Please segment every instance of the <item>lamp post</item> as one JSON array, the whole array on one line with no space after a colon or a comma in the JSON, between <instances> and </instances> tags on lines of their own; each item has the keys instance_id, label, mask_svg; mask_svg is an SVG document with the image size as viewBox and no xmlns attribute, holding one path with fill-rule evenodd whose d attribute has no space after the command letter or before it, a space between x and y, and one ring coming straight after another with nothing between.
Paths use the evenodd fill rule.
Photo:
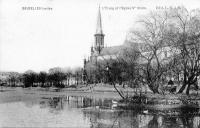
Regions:
<instances>
[{"instance_id":1,"label":"lamp post","mask_svg":"<svg viewBox=\"0 0 200 128\"><path fill-rule=\"evenodd\" d=\"M106 66L107 76L107 82L109 82L109 66Z\"/></svg>"}]
</instances>

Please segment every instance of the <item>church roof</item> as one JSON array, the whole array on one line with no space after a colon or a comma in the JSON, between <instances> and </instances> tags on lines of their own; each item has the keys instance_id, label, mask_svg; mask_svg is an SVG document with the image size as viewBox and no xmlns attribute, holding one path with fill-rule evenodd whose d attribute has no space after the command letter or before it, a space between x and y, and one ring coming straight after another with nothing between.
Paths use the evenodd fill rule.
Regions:
<instances>
[{"instance_id":1,"label":"church roof","mask_svg":"<svg viewBox=\"0 0 200 128\"><path fill-rule=\"evenodd\" d=\"M101 55L116 55L122 52L122 51L124 47L123 45L118 45L120 46L105 47L103 48L100 54Z\"/></svg>"},{"instance_id":2,"label":"church roof","mask_svg":"<svg viewBox=\"0 0 200 128\"><path fill-rule=\"evenodd\" d=\"M103 48L100 54L100 56L109 55L115 55L119 54L123 52L123 50L131 48L132 50L132 48L136 49L140 49L139 48L144 46L144 44L140 43L126 42L125 40L124 44L116 46L106 47Z\"/></svg>"}]
</instances>

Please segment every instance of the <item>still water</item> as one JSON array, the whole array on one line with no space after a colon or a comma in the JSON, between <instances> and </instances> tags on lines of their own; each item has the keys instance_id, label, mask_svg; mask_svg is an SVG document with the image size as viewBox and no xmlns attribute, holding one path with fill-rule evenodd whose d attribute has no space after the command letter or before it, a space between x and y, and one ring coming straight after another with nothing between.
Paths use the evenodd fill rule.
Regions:
<instances>
[{"instance_id":1,"label":"still water","mask_svg":"<svg viewBox=\"0 0 200 128\"><path fill-rule=\"evenodd\" d=\"M171 112L169 111L151 111L133 108L128 110L121 108L117 108L112 102L113 99L89 97L75 96L43 96L39 96L39 97L23 99L22 97L15 97L15 100L0 103L0 126L3 127L41 127L67 127L71 128L75 127L88 128L161 128L174 128L172 127L181 128L200 128L200 120L199 111L189 111L179 110Z\"/></svg>"}]
</instances>

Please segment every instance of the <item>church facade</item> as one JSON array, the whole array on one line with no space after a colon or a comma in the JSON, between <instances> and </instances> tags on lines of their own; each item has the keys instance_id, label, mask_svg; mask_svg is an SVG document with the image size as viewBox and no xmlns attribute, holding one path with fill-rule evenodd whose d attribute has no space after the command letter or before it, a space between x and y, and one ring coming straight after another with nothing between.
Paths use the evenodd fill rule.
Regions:
<instances>
[{"instance_id":1,"label":"church facade","mask_svg":"<svg viewBox=\"0 0 200 128\"><path fill-rule=\"evenodd\" d=\"M105 46L105 42L104 41L105 34L103 33L102 20L100 8L98 10L97 20L96 29L94 36L94 42L92 46L91 45L90 56L89 55L88 59L84 58L84 76L91 74L93 69L97 68L98 63L103 61L106 60L111 59L115 59L118 54L122 51L123 47L123 45L108 47Z\"/></svg>"},{"instance_id":2,"label":"church facade","mask_svg":"<svg viewBox=\"0 0 200 128\"><path fill-rule=\"evenodd\" d=\"M92 62L105 59L109 59L110 57L112 58L116 56L119 52L122 46L122 45L119 46L105 47L105 43L104 40L105 34L103 32L102 23L101 12L99 7L97 19L96 32L94 35L94 43L92 47L91 45L91 51L90 56L88 61Z\"/></svg>"}]
</instances>

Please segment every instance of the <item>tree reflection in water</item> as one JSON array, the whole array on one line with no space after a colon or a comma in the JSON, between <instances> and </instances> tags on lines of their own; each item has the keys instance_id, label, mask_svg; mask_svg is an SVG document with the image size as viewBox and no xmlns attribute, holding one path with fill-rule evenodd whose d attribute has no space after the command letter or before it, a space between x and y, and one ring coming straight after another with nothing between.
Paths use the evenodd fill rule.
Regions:
<instances>
[{"instance_id":1,"label":"tree reflection in water","mask_svg":"<svg viewBox=\"0 0 200 128\"><path fill-rule=\"evenodd\" d=\"M161 127L166 128L174 128L172 127L181 128L183 127L188 128L199 128L200 126L200 122L199 109L195 109L185 108L171 110L155 111L150 111L149 109L148 113L143 113L143 109L132 108L132 110L129 110L117 108L112 108L112 100L110 99L98 99L91 97L82 97L69 96L65 97L61 97L43 98L41 99L40 104L41 108L46 108L46 107L50 108L50 112L54 113L58 113L63 111L65 109L77 109L82 111L83 117L86 120L90 121L90 127L93 128L99 128L97 127L106 128L139 128L144 127L153 128L157 128Z\"/></svg>"},{"instance_id":2,"label":"tree reflection in water","mask_svg":"<svg viewBox=\"0 0 200 128\"><path fill-rule=\"evenodd\" d=\"M161 116L154 115L154 118L149 122L148 127L153 128L159 127L172 128L182 128L180 127L189 128L199 128L200 126L200 121L197 119L200 119L199 114L199 109L190 108L186 107L185 107L183 108L182 108L171 111L173 113L166 113ZM175 113L175 115L171 114L174 113Z\"/></svg>"}]
</instances>

